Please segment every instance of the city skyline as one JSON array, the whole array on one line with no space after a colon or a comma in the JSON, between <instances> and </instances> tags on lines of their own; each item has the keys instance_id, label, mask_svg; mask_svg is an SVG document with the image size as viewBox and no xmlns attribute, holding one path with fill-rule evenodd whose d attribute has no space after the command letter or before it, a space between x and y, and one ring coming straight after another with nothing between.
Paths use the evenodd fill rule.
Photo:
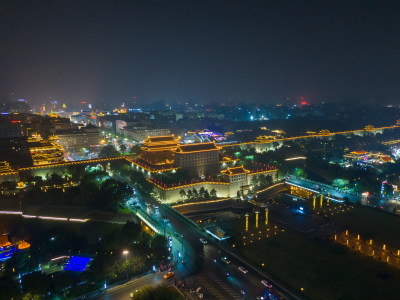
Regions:
<instances>
[{"instance_id":1,"label":"city skyline","mask_svg":"<svg viewBox=\"0 0 400 300\"><path fill-rule=\"evenodd\" d=\"M171 103L191 100L200 103L220 102L229 103L275 103L302 97L312 103L324 101L338 102L355 100L370 103L399 104L400 91L397 85L399 62L396 56L400 46L397 36L399 4L394 2L361 2L323 3L316 1L297 3L292 1L254 2L243 3L230 1L210 2L121 1L71 2L65 1L17 2L10 1L2 3L1 15L3 28L0 32L3 45L0 49L2 59L0 96L6 98L12 94L38 106L52 97L60 101L76 103L83 101L95 104L117 104L135 97L139 104L164 99Z\"/></svg>"}]
</instances>

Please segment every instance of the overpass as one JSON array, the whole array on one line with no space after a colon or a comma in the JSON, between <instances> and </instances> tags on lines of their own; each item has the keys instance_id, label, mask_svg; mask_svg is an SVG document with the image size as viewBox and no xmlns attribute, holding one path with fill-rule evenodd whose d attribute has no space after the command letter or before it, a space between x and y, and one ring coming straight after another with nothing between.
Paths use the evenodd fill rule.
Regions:
<instances>
[{"instance_id":1,"label":"overpass","mask_svg":"<svg viewBox=\"0 0 400 300\"><path fill-rule=\"evenodd\" d=\"M290 190L291 195L296 196L300 198L306 199L310 199L314 196L319 195L323 195L333 201L343 202L344 198L348 198L350 202L354 203L362 199L358 194L340 190L332 186L309 180L301 178L291 177L285 181L285 185L287 185Z\"/></svg>"},{"instance_id":2,"label":"overpass","mask_svg":"<svg viewBox=\"0 0 400 300\"><path fill-rule=\"evenodd\" d=\"M280 182L259 191L257 191L257 200L262 201L266 200L272 197L281 193L289 192L289 189L287 185L283 182Z\"/></svg>"},{"instance_id":3,"label":"overpass","mask_svg":"<svg viewBox=\"0 0 400 300\"><path fill-rule=\"evenodd\" d=\"M247 209L253 206L246 201L237 200L230 198L225 198L221 199L196 202L192 202L174 205L171 207L180 213L185 215L203 212L212 212L221 211L229 209Z\"/></svg>"}]
</instances>

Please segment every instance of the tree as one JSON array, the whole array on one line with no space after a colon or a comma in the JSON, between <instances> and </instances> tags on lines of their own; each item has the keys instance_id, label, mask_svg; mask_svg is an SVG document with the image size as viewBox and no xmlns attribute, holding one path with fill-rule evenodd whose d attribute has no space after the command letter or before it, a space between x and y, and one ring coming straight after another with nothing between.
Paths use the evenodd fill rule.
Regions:
<instances>
[{"instance_id":1,"label":"tree","mask_svg":"<svg viewBox=\"0 0 400 300\"><path fill-rule=\"evenodd\" d=\"M152 192L154 187L152 183L149 182L141 172L137 171L131 171L130 177L129 175L130 180L134 186L136 191L143 197L148 197L150 196Z\"/></svg>"},{"instance_id":2,"label":"tree","mask_svg":"<svg viewBox=\"0 0 400 300\"><path fill-rule=\"evenodd\" d=\"M259 180L257 175L253 175L255 176L252 176L251 181L251 185L254 187L258 187L259 184Z\"/></svg>"},{"instance_id":3,"label":"tree","mask_svg":"<svg viewBox=\"0 0 400 300\"><path fill-rule=\"evenodd\" d=\"M387 183L385 183L383 187L383 192L382 190L383 195L387 198L389 198L393 196L393 192L394 192L393 186Z\"/></svg>"},{"instance_id":4,"label":"tree","mask_svg":"<svg viewBox=\"0 0 400 300\"><path fill-rule=\"evenodd\" d=\"M97 196L94 197L95 205L100 208L104 210L108 210L110 211L117 212L119 208L123 208L127 199L131 196L132 193L131 190L125 183L117 181L113 179L107 179L101 184L100 189Z\"/></svg>"},{"instance_id":5,"label":"tree","mask_svg":"<svg viewBox=\"0 0 400 300\"><path fill-rule=\"evenodd\" d=\"M126 148L127 149L125 145L126 144L121 144L119 147L120 151L122 152L126 152Z\"/></svg>"},{"instance_id":6,"label":"tree","mask_svg":"<svg viewBox=\"0 0 400 300\"><path fill-rule=\"evenodd\" d=\"M185 298L179 291L179 290L171 286L170 287L164 286L160 286L152 287L148 286L134 292L131 298L133 300L150 300L154 299L165 300L184 300Z\"/></svg>"},{"instance_id":7,"label":"tree","mask_svg":"<svg viewBox=\"0 0 400 300\"><path fill-rule=\"evenodd\" d=\"M85 166L83 165L77 164L79 165L69 165L67 168L67 176L71 177L72 181L81 181L81 180L85 174Z\"/></svg>"},{"instance_id":8,"label":"tree","mask_svg":"<svg viewBox=\"0 0 400 300\"><path fill-rule=\"evenodd\" d=\"M204 195L204 199L209 200L210 198L210 194L208 190L206 188Z\"/></svg>"},{"instance_id":9,"label":"tree","mask_svg":"<svg viewBox=\"0 0 400 300\"><path fill-rule=\"evenodd\" d=\"M333 180L332 186L337 187L341 189L346 187L347 185L348 187L349 181L350 180L341 178L336 178L335 180L334 178L334 182Z\"/></svg>"},{"instance_id":10,"label":"tree","mask_svg":"<svg viewBox=\"0 0 400 300\"><path fill-rule=\"evenodd\" d=\"M212 199L216 199L217 197L217 193L215 189L214 188L210 191L210 195Z\"/></svg>"},{"instance_id":11,"label":"tree","mask_svg":"<svg viewBox=\"0 0 400 300\"><path fill-rule=\"evenodd\" d=\"M116 157L120 156L120 154L115 148L113 145L105 145L100 151L98 155L99 158L107 158Z\"/></svg>"},{"instance_id":12,"label":"tree","mask_svg":"<svg viewBox=\"0 0 400 300\"><path fill-rule=\"evenodd\" d=\"M307 174L305 173L303 169L299 168L296 168L295 171L295 175L298 177L307 178Z\"/></svg>"},{"instance_id":13,"label":"tree","mask_svg":"<svg viewBox=\"0 0 400 300\"><path fill-rule=\"evenodd\" d=\"M187 197L186 193L184 189L181 189L179 192L180 197L183 199Z\"/></svg>"},{"instance_id":14,"label":"tree","mask_svg":"<svg viewBox=\"0 0 400 300\"><path fill-rule=\"evenodd\" d=\"M193 195L192 190L189 189L187 193L187 198L190 199L194 196Z\"/></svg>"},{"instance_id":15,"label":"tree","mask_svg":"<svg viewBox=\"0 0 400 300\"><path fill-rule=\"evenodd\" d=\"M142 152L142 150L140 146L138 145L134 145L130 150L130 154L132 154L136 156L139 156Z\"/></svg>"},{"instance_id":16,"label":"tree","mask_svg":"<svg viewBox=\"0 0 400 300\"><path fill-rule=\"evenodd\" d=\"M5 181L1 183L0 182L1 189L5 190L6 191L10 194L15 190L17 186L16 181L12 180L14 181Z\"/></svg>"},{"instance_id":17,"label":"tree","mask_svg":"<svg viewBox=\"0 0 400 300\"><path fill-rule=\"evenodd\" d=\"M167 241L165 237L161 235L155 235L152 240L151 243L151 247L155 254L157 258L162 259L162 258L167 256L168 254Z\"/></svg>"},{"instance_id":18,"label":"tree","mask_svg":"<svg viewBox=\"0 0 400 300\"><path fill-rule=\"evenodd\" d=\"M203 199L205 198L205 188L203 187L201 187L199 191L199 197Z\"/></svg>"},{"instance_id":19,"label":"tree","mask_svg":"<svg viewBox=\"0 0 400 300\"><path fill-rule=\"evenodd\" d=\"M198 192L194 187L192 191L193 198L197 199L199 196Z\"/></svg>"}]
</instances>

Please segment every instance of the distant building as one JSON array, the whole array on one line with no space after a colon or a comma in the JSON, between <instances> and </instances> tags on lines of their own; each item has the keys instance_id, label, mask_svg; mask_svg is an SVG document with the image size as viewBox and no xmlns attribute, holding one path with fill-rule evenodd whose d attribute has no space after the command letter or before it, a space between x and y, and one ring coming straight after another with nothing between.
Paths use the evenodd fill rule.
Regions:
<instances>
[{"instance_id":1,"label":"distant building","mask_svg":"<svg viewBox=\"0 0 400 300\"><path fill-rule=\"evenodd\" d=\"M371 164L379 164L390 163L394 163L394 162L393 158L389 155L388 155L378 152L356 151L353 151L343 156L346 161L351 162L361 162Z\"/></svg>"},{"instance_id":2,"label":"distant building","mask_svg":"<svg viewBox=\"0 0 400 300\"><path fill-rule=\"evenodd\" d=\"M175 166L185 168L193 167L197 167L209 165L214 165L219 163L219 151L221 148L216 145L215 142L211 142L207 143L202 143L182 145L179 146L175 153Z\"/></svg>"},{"instance_id":3,"label":"distant building","mask_svg":"<svg viewBox=\"0 0 400 300\"><path fill-rule=\"evenodd\" d=\"M98 128L90 124L85 127L77 127L57 132L56 133L59 144L68 152L77 153L82 151L87 153L98 152L100 145L100 137Z\"/></svg>"},{"instance_id":4,"label":"distant building","mask_svg":"<svg viewBox=\"0 0 400 300\"><path fill-rule=\"evenodd\" d=\"M135 141L142 141L149 137L154 136L165 136L170 134L171 133L169 129L167 128L150 128L146 126L136 126L131 128L127 127L123 128L123 133L126 138L131 139Z\"/></svg>"},{"instance_id":5,"label":"distant building","mask_svg":"<svg viewBox=\"0 0 400 300\"><path fill-rule=\"evenodd\" d=\"M12 169L7 161L4 161L0 162L0 173L4 173L11 172L12 170Z\"/></svg>"},{"instance_id":6,"label":"distant building","mask_svg":"<svg viewBox=\"0 0 400 300\"><path fill-rule=\"evenodd\" d=\"M105 129L115 133L122 134L123 127L140 126L150 126L150 115L145 113L139 113L131 114L125 113L127 114L109 115L101 116L91 120L91 124L101 128L101 129Z\"/></svg>"},{"instance_id":7,"label":"distant building","mask_svg":"<svg viewBox=\"0 0 400 300\"><path fill-rule=\"evenodd\" d=\"M29 167L33 164L30 152L26 142L26 137L18 137L16 138L4 138L0 139L0 161L7 161L10 165L12 169L17 169L23 167Z\"/></svg>"},{"instance_id":8,"label":"distant building","mask_svg":"<svg viewBox=\"0 0 400 300\"><path fill-rule=\"evenodd\" d=\"M9 138L22 137L23 135L23 130L22 123L18 120L0 120L0 138Z\"/></svg>"}]
</instances>

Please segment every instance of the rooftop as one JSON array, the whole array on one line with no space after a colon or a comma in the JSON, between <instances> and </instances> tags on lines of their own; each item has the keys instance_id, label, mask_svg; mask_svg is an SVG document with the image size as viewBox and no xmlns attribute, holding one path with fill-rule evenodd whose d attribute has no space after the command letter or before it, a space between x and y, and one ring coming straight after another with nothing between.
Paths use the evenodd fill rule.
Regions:
<instances>
[{"instance_id":1,"label":"rooftop","mask_svg":"<svg viewBox=\"0 0 400 300\"><path fill-rule=\"evenodd\" d=\"M224 170L220 172L222 173L230 176L232 175L245 174L250 172L250 171L245 169L243 166L238 166L240 167L229 168L229 166L227 170Z\"/></svg>"},{"instance_id":2,"label":"rooftop","mask_svg":"<svg viewBox=\"0 0 400 300\"><path fill-rule=\"evenodd\" d=\"M365 151L361 150L362 151L356 151L350 152L351 154L360 155L364 155L368 153L369 152Z\"/></svg>"},{"instance_id":3,"label":"rooftop","mask_svg":"<svg viewBox=\"0 0 400 300\"><path fill-rule=\"evenodd\" d=\"M217 146L214 142L210 142L206 143L198 143L194 144L180 145L177 150L176 152L181 153L187 153L194 152L207 151L220 150L221 148Z\"/></svg>"},{"instance_id":4,"label":"rooftop","mask_svg":"<svg viewBox=\"0 0 400 300\"><path fill-rule=\"evenodd\" d=\"M147 142L153 143L156 142L176 142L176 138L175 140L174 135L171 135L167 136L150 136L144 141Z\"/></svg>"}]
</instances>

